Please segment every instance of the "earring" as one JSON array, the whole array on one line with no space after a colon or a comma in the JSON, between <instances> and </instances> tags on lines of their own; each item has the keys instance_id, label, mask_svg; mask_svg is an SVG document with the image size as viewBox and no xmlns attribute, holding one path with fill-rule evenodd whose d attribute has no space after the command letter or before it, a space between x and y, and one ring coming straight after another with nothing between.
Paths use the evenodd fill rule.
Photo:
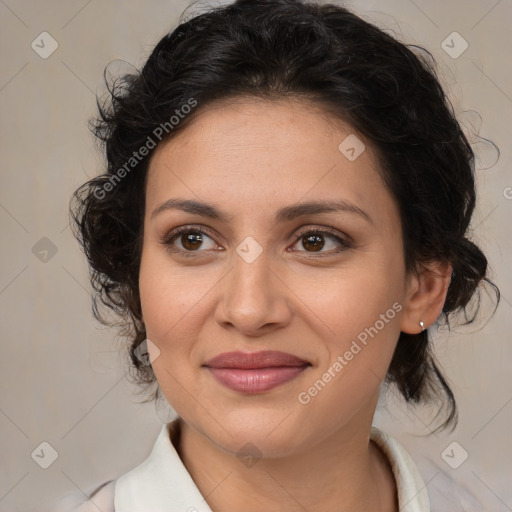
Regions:
<instances>
[{"instance_id":1,"label":"earring","mask_svg":"<svg viewBox=\"0 0 512 512\"><path fill-rule=\"evenodd\" d=\"M423 321L421 321L419 322L421 329L422 327L422 333L425 329Z\"/></svg>"}]
</instances>

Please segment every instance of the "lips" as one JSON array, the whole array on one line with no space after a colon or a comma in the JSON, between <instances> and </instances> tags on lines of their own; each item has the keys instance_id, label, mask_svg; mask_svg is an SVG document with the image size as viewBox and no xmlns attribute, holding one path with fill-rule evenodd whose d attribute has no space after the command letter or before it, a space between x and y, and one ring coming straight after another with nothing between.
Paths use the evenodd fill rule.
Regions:
<instances>
[{"instance_id":1,"label":"lips","mask_svg":"<svg viewBox=\"0 0 512 512\"><path fill-rule=\"evenodd\" d=\"M233 352L224 353L206 362L204 365L213 368L226 368L249 369L276 367L299 367L311 365L309 362L287 353L275 351L262 351L253 353Z\"/></svg>"},{"instance_id":2,"label":"lips","mask_svg":"<svg viewBox=\"0 0 512 512\"><path fill-rule=\"evenodd\" d=\"M208 361L203 365L207 368L218 382L231 389L239 392L251 394L267 391L298 377L307 367L312 366L309 362L287 353L275 351L262 351L254 353L232 352L222 354Z\"/></svg>"}]
</instances>

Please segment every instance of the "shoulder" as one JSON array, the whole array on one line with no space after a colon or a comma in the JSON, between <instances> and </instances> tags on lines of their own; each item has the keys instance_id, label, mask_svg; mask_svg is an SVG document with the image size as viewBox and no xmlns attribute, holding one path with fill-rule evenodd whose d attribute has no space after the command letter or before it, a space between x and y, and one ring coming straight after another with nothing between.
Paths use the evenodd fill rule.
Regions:
<instances>
[{"instance_id":1,"label":"shoulder","mask_svg":"<svg viewBox=\"0 0 512 512\"><path fill-rule=\"evenodd\" d=\"M397 439L372 426L371 437L379 445L390 461L396 481L399 494L401 494L406 490L413 494L422 491L426 491L429 506L424 505L424 509L433 512L444 512L448 510L452 512L479 512L486 509L481 501L463 481L459 481L431 458L424 455L415 454L414 457L407 452ZM404 498L404 504L408 500Z\"/></svg>"},{"instance_id":2,"label":"shoulder","mask_svg":"<svg viewBox=\"0 0 512 512\"><path fill-rule=\"evenodd\" d=\"M73 492L68 494L58 502L51 512L98 512L99 509L103 512L115 512L114 505L115 487L116 481L108 481L98 486L92 491L86 495L78 491Z\"/></svg>"}]
</instances>

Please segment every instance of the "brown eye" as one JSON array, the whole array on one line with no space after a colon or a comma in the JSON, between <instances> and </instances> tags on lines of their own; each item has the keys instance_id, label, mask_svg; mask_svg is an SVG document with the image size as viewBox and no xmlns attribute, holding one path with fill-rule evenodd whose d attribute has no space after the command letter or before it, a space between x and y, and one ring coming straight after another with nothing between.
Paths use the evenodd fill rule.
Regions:
<instances>
[{"instance_id":1,"label":"brown eye","mask_svg":"<svg viewBox=\"0 0 512 512\"><path fill-rule=\"evenodd\" d=\"M324 247L325 243L323 240L323 236L316 234L309 234L311 235L306 235L302 237L302 241L303 247L307 248L309 247L315 252L319 251Z\"/></svg>"},{"instance_id":2,"label":"brown eye","mask_svg":"<svg viewBox=\"0 0 512 512\"><path fill-rule=\"evenodd\" d=\"M161 242L170 252L179 253L186 255L191 255L194 253L201 253L208 249L215 249L216 245L210 236L203 230L186 226L182 226L169 232ZM210 247L206 242L210 239Z\"/></svg>"},{"instance_id":3,"label":"brown eye","mask_svg":"<svg viewBox=\"0 0 512 512\"><path fill-rule=\"evenodd\" d=\"M181 234L180 239L183 247L188 250L194 250L199 248L203 242L202 234L199 232L188 232L190 233Z\"/></svg>"},{"instance_id":4,"label":"brown eye","mask_svg":"<svg viewBox=\"0 0 512 512\"><path fill-rule=\"evenodd\" d=\"M352 247L352 243L339 236L337 231L329 228L318 229L312 230L310 227L309 231L303 231L296 237L296 241L294 245L301 244L305 251L300 251L298 252L314 253L318 253L319 256L329 256L343 251ZM329 250L323 251L326 246ZM334 243L330 242L329 240L334 241Z\"/></svg>"}]
</instances>

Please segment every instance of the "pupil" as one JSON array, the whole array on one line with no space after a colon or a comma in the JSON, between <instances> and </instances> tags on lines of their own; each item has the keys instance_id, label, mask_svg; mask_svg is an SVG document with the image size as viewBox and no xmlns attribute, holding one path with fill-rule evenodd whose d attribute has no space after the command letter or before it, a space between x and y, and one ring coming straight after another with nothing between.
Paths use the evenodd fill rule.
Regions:
<instances>
[{"instance_id":1,"label":"pupil","mask_svg":"<svg viewBox=\"0 0 512 512\"><path fill-rule=\"evenodd\" d=\"M189 233L182 236L182 243L185 248L190 249L194 249L198 248L201 244L202 243L202 239L201 234L197 233ZM183 237L185 238L185 242L183 242Z\"/></svg>"},{"instance_id":2,"label":"pupil","mask_svg":"<svg viewBox=\"0 0 512 512\"><path fill-rule=\"evenodd\" d=\"M323 240L322 242L322 237L316 234L315 234L303 237L303 241L305 248L309 243L313 244L313 251L318 251L322 249L324 245Z\"/></svg>"},{"instance_id":3,"label":"pupil","mask_svg":"<svg viewBox=\"0 0 512 512\"><path fill-rule=\"evenodd\" d=\"M202 238L200 233L189 233L182 236L182 243L185 248L190 249L195 249L199 247L202 242ZM322 239L323 237L316 234L311 235L302 237L303 243L306 248L310 244L312 250L316 252L321 250L323 248L324 244Z\"/></svg>"}]
</instances>

